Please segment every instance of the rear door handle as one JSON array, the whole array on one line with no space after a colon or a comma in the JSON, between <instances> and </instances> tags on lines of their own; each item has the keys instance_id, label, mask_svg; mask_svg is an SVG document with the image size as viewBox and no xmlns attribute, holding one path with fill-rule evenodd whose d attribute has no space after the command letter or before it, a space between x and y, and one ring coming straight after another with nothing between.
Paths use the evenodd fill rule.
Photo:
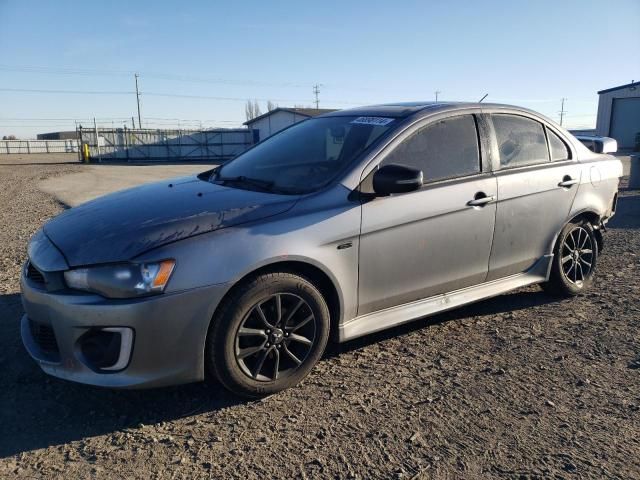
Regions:
<instances>
[{"instance_id":1,"label":"rear door handle","mask_svg":"<svg viewBox=\"0 0 640 480\"><path fill-rule=\"evenodd\" d=\"M573 179L569 176L567 175L565 176L564 176L562 181L558 184L558 187L567 188L579 183L579 180L575 179Z\"/></svg>"},{"instance_id":2,"label":"rear door handle","mask_svg":"<svg viewBox=\"0 0 640 480\"><path fill-rule=\"evenodd\" d=\"M475 197L474 199L467 202L467 205L473 207L479 206L483 206L487 204L495 201L495 196L488 196L481 192L479 192Z\"/></svg>"}]
</instances>

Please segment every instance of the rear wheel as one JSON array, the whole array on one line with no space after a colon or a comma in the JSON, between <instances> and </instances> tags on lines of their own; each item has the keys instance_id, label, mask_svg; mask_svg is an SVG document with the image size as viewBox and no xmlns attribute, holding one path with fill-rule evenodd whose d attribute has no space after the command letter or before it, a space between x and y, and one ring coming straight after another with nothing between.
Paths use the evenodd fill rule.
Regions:
<instances>
[{"instance_id":1,"label":"rear wheel","mask_svg":"<svg viewBox=\"0 0 640 480\"><path fill-rule=\"evenodd\" d=\"M239 395L247 397L259 397L277 392L296 384L306 376L321 357L327 342L329 331L329 312L326 302L317 288L306 278L292 273L280 272L261 275L240 286L225 300L211 326L207 344L207 360L209 368L226 388Z\"/></svg>"},{"instance_id":2,"label":"rear wheel","mask_svg":"<svg viewBox=\"0 0 640 480\"><path fill-rule=\"evenodd\" d=\"M577 295L589 287L593 280L598 254L598 246L592 225L585 220L573 222L566 225L561 232L556 243L550 278L543 286L546 292L556 295L565 296Z\"/></svg>"}]
</instances>

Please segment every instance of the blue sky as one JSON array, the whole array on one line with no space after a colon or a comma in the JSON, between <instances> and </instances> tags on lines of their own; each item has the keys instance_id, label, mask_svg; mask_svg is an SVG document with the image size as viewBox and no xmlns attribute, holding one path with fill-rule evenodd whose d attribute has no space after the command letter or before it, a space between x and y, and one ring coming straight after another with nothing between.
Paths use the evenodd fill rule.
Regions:
<instances>
[{"instance_id":1,"label":"blue sky","mask_svg":"<svg viewBox=\"0 0 640 480\"><path fill-rule=\"evenodd\" d=\"M86 125L95 116L102 125L119 125L136 113L133 72L140 72L143 126L236 126L244 121L244 99L260 99L263 110L269 98L281 106L313 105L313 84L320 83L320 106L338 108L381 102L434 99L434 91L440 91L440 99L476 101L488 92L487 101L513 103L533 108L557 120L561 98L566 97L566 126L594 126L598 90L640 79L640 0L578 1L356 1L182 1L59 1L0 0L0 135L34 136L38 132L74 128L74 118ZM50 90L109 92L116 93L62 94ZM40 94L15 90L49 90Z\"/></svg>"}]
</instances>

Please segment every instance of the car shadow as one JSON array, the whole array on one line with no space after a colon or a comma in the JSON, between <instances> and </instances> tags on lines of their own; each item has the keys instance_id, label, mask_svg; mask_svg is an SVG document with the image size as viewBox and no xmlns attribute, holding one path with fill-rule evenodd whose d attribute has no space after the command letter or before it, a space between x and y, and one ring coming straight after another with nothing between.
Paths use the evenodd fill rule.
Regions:
<instances>
[{"instance_id":1,"label":"car shadow","mask_svg":"<svg viewBox=\"0 0 640 480\"><path fill-rule=\"evenodd\" d=\"M640 229L640 191L636 190L627 190L627 192L632 192L619 197L616 210L616 215L613 216L607 225L607 228L630 229Z\"/></svg>"},{"instance_id":2,"label":"car shadow","mask_svg":"<svg viewBox=\"0 0 640 480\"><path fill-rule=\"evenodd\" d=\"M0 337L0 415L0 423L3 427L3 434L0 438L0 459L20 453L62 444L141 425L151 425L215 411L248 402L229 393L214 381L150 390L110 390L73 383L46 376L27 354L22 345L19 334L19 321L23 312L19 294L0 295L0 316L5 334ZM505 295L426 319L418 320L404 325L343 344L331 344L325 355L326 359L417 330L445 322L480 315L490 315L524 309L556 300L540 291L524 291Z\"/></svg>"},{"instance_id":3,"label":"car shadow","mask_svg":"<svg viewBox=\"0 0 640 480\"><path fill-rule=\"evenodd\" d=\"M111 390L73 383L47 376L27 354L20 339L19 324L23 311L19 294L0 295L0 317L3 333L0 338L0 423L2 430L0 437L0 458L85 438L109 433L142 424L150 425L217 410L246 402L224 390L221 386L212 381L173 387L145 390Z\"/></svg>"},{"instance_id":4,"label":"car shadow","mask_svg":"<svg viewBox=\"0 0 640 480\"><path fill-rule=\"evenodd\" d=\"M477 316L497 315L562 301L561 298L551 296L540 290L517 290L512 292L448 311L432 316L414 320L404 324L343 343L335 343L330 345L326 353L328 358L344 353L357 350L382 341L403 336L424 328L452 321L460 320ZM527 287L528 289L537 287Z\"/></svg>"},{"instance_id":5,"label":"car shadow","mask_svg":"<svg viewBox=\"0 0 640 480\"><path fill-rule=\"evenodd\" d=\"M54 199L55 203L63 210L67 210L72 208L72 206L65 202L59 199L55 198Z\"/></svg>"}]
</instances>

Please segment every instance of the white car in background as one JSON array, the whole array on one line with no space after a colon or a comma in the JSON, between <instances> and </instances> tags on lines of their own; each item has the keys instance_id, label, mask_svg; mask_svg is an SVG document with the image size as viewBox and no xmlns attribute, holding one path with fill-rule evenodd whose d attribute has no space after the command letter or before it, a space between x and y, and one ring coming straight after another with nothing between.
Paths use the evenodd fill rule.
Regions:
<instances>
[{"instance_id":1,"label":"white car in background","mask_svg":"<svg viewBox=\"0 0 640 480\"><path fill-rule=\"evenodd\" d=\"M574 135L578 140L590 150L595 153L613 153L617 152L617 142L614 138L600 136L582 135Z\"/></svg>"}]
</instances>

